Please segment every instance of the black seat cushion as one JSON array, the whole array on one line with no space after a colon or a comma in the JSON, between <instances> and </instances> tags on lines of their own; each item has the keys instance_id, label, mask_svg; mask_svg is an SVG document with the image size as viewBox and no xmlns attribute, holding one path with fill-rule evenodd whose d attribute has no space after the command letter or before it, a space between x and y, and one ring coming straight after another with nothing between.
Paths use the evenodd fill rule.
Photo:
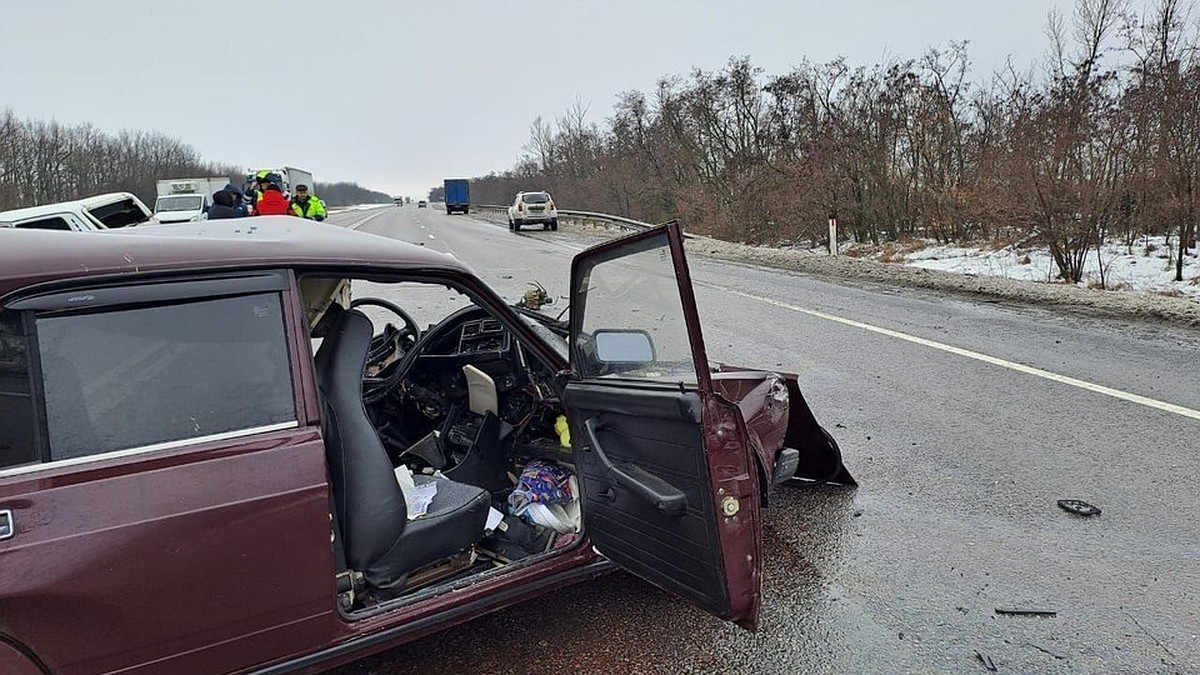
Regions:
<instances>
[{"instance_id":1,"label":"black seat cushion","mask_svg":"<svg viewBox=\"0 0 1200 675\"><path fill-rule=\"evenodd\" d=\"M437 483L437 492L425 515L408 522L394 552L389 552L371 568L365 571L369 581L373 576L379 579L399 579L407 572L445 557L470 546L483 538L490 501L490 493L478 487L454 481L414 475L414 482L419 485L429 482Z\"/></svg>"},{"instance_id":2,"label":"black seat cushion","mask_svg":"<svg viewBox=\"0 0 1200 675\"><path fill-rule=\"evenodd\" d=\"M409 522L403 492L395 478L392 463L366 411L362 396L362 379L373 330L370 320L357 309L343 312L325 338L316 356L316 375L324 403L324 428L327 461L346 560L351 569L363 572L368 582L376 587L390 587L402 583L408 572L422 565L450 556L482 539L488 504L487 492L470 486L442 480L429 514Z\"/></svg>"}]
</instances>

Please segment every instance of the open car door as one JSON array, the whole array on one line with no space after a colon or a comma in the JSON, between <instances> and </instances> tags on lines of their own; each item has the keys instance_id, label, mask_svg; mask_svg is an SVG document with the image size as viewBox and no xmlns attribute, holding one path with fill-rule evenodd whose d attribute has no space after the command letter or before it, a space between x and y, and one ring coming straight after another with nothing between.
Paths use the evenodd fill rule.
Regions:
<instances>
[{"instance_id":1,"label":"open car door","mask_svg":"<svg viewBox=\"0 0 1200 675\"><path fill-rule=\"evenodd\" d=\"M570 342L572 375L566 389L565 406L576 457L586 531L597 550L622 568L721 617L753 630L757 626L761 588L761 530L759 483L744 423L736 406L714 395L679 225L672 223L594 247L576 256L572 265Z\"/></svg>"}]
</instances>

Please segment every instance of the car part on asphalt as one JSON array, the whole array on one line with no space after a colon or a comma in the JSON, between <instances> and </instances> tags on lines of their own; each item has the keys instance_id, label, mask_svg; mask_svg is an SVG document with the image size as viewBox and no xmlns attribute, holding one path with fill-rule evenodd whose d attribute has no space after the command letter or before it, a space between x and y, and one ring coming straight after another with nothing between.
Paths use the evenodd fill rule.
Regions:
<instances>
[{"instance_id":1,"label":"car part on asphalt","mask_svg":"<svg viewBox=\"0 0 1200 675\"><path fill-rule=\"evenodd\" d=\"M1056 502L1060 508L1071 513L1082 516L1091 516L1100 515L1101 509L1084 501L1076 499L1061 499Z\"/></svg>"},{"instance_id":2,"label":"car part on asphalt","mask_svg":"<svg viewBox=\"0 0 1200 675\"><path fill-rule=\"evenodd\" d=\"M995 613L999 615L1012 616L1032 616L1052 618L1057 617L1057 612L1053 610L1025 609L1019 608L995 608Z\"/></svg>"}]
</instances>

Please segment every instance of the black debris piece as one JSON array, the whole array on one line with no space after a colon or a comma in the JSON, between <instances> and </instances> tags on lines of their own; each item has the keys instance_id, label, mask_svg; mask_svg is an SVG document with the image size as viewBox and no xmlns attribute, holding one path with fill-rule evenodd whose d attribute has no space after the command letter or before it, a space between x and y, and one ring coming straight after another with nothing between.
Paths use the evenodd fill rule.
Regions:
<instances>
[{"instance_id":1,"label":"black debris piece","mask_svg":"<svg viewBox=\"0 0 1200 675\"><path fill-rule=\"evenodd\" d=\"M1066 655L1060 653L1036 643L1029 642L1028 645L1034 648L1049 655L1058 660L1063 660L1067 658Z\"/></svg>"},{"instance_id":2,"label":"black debris piece","mask_svg":"<svg viewBox=\"0 0 1200 675\"><path fill-rule=\"evenodd\" d=\"M989 671L996 672L998 669L993 660L990 656L977 650L976 649L975 654L977 658L984 666Z\"/></svg>"},{"instance_id":3,"label":"black debris piece","mask_svg":"<svg viewBox=\"0 0 1200 675\"><path fill-rule=\"evenodd\" d=\"M1012 616L1029 616L1048 617L1052 618L1057 616L1057 612L1053 610L1025 609L1017 608L995 608L995 613L999 615Z\"/></svg>"},{"instance_id":4,"label":"black debris piece","mask_svg":"<svg viewBox=\"0 0 1200 675\"><path fill-rule=\"evenodd\" d=\"M1101 509L1084 501L1075 499L1062 499L1057 501L1059 507L1071 513L1083 516L1094 516L1101 514Z\"/></svg>"}]
</instances>

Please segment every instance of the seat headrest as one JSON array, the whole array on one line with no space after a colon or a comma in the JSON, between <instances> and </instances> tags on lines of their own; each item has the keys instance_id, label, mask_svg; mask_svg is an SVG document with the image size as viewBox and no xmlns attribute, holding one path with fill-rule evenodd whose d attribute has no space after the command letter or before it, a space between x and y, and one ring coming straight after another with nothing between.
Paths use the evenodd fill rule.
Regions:
<instances>
[{"instance_id":1,"label":"seat headrest","mask_svg":"<svg viewBox=\"0 0 1200 675\"><path fill-rule=\"evenodd\" d=\"M335 321L330 327L315 357L318 384L326 396L334 396L341 392L352 393L356 396L361 396L362 376L373 332L373 325L369 318L359 310L349 310L339 314Z\"/></svg>"}]
</instances>

